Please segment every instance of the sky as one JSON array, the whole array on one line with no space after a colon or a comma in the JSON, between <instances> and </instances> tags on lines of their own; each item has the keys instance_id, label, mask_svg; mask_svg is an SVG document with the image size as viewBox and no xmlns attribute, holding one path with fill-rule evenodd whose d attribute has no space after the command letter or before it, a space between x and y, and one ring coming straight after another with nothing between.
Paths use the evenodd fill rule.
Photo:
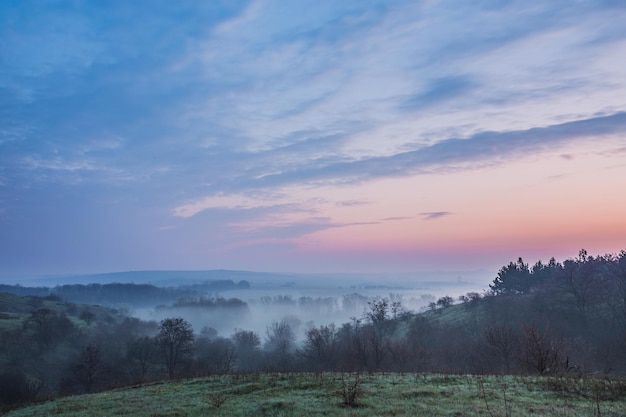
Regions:
<instances>
[{"instance_id":1,"label":"sky","mask_svg":"<svg viewBox=\"0 0 626 417\"><path fill-rule=\"evenodd\" d=\"M620 0L576 1L495 0L189 1L52 1L6 0L0 3L0 276L63 274L162 269L179 270L226 269L285 272L389 272L496 269L521 256L527 261L573 258L584 247L592 256L626 250L626 2Z\"/></svg>"}]
</instances>

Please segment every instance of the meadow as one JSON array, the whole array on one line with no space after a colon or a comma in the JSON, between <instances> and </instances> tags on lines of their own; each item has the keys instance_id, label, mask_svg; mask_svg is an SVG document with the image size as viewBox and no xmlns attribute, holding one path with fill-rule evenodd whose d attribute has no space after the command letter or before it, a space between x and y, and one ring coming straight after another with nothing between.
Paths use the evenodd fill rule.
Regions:
<instances>
[{"instance_id":1,"label":"meadow","mask_svg":"<svg viewBox=\"0 0 626 417\"><path fill-rule=\"evenodd\" d=\"M478 416L560 416L564 417L601 416L626 417L626 383L623 379L574 375L545 377L533 376L492 376L403 373L258 373L225 375L176 381L161 382L116 389L100 393L59 398L7 412L6 417L70 416L74 417L117 416L155 417L212 416Z\"/></svg>"}]
</instances>

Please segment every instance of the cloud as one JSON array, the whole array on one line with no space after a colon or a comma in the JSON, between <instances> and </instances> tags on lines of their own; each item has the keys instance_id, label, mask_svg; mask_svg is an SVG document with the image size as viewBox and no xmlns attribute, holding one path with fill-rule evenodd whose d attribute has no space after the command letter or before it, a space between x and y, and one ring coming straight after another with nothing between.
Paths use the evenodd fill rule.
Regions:
<instances>
[{"instance_id":1,"label":"cloud","mask_svg":"<svg viewBox=\"0 0 626 417\"><path fill-rule=\"evenodd\" d=\"M411 217L388 217L386 218L380 219L381 222L394 221L399 221L411 219Z\"/></svg>"},{"instance_id":2,"label":"cloud","mask_svg":"<svg viewBox=\"0 0 626 417\"><path fill-rule=\"evenodd\" d=\"M589 140L626 132L626 113L619 113L608 116L604 116L538 128L507 132L483 132L464 139L451 138L411 151L402 152L387 156L366 158L349 161L338 161L318 159L285 166L276 173L269 172L260 176L256 170L263 166L263 159L256 160L248 175L244 172L231 178L222 176L220 181L211 186L216 193L221 193L222 197L209 196L174 207L173 213L178 216L189 217L203 210L213 207L231 207L238 204L246 206L262 206L275 203L261 201L256 197L242 199L238 194L246 191L280 189L294 185L303 186L337 186L394 177L405 177L424 174L455 172L502 164L510 160L535 154L558 152L561 147L574 141ZM276 161L268 150L264 156ZM255 160L256 156L250 155L249 162Z\"/></svg>"},{"instance_id":3,"label":"cloud","mask_svg":"<svg viewBox=\"0 0 626 417\"><path fill-rule=\"evenodd\" d=\"M460 75L455 75L434 79L429 82L425 91L419 93L408 99L402 104L401 108L413 111L428 106L440 103L466 94L473 89L478 87L477 83L468 76Z\"/></svg>"},{"instance_id":4,"label":"cloud","mask_svg":"<svg viewBox=\"0 0 626 417\"><path fill-rule=\"evenodd\" d=\"M612 149L608 151L599 152L599 154L605 157L608 157L621 156L621 154L626 154L626 147L617 147L619 148Z\"/></svg>"},{"instance_id":5,"label":"cloud","mask_svg":"<svg viewBox=\"0 0 626 417\"><path fill-rule=\"evenodd\" d=\"M335 222L331 217L310 217L299 220L278 222L274 224L265 220L260 223L245 223L232 225L235 230L244 231L246 240L251 239L267 238L276 239L291 239L296 238L316 232L331 229L342 228L361 225L367 225L378 224L378 222Z\"/></svg>"},{"instance_id":6,"label":"cloud","mask_svg":"<svg viewBox=\"0 0 626 417\"><path fill-rule=\"evenodd\" d=\"M339 206L350 207L354 207L363 206L371 204L371 201L357 200L347 200L345 201L339 201L335 203L335 204Z\"/></svg>"},{"instance_id":7,"label":"cloud","mask_svg":"<svg viewBox=\"0 0 626 417\"><path fill-rule=\"evenodd\" d=\"M573 26L575 16L584 16L585 33L605 12L606 5L575 5L562 11L571 19L554 19L555 12L563 7L552 3L536 8L521 7L514 2L460 3L453 8L444 3L421 4L376 2L367 4L346 1L339 4L285 4L257 1L199 5L174 4L143 11L139 6L107 7L65 5L58 13L43 8L30 19L27 6L11 11L42 37L57 31L61 22L67 22L60 34L78 44L71 52L59 52L44 62L28 62L39 54L23 52L38 47L36 42L23 37L25 47L6 49L3 62L14 62L20 74L24 68L37 68L38 80L23 77L14 82L36 93L26 121L23 112L17 112L15 131L24 132L29 141L39 140L44 152L58 151L69 162L68 149L96 136L124 137L124 147L110 154L113 161L121 160L128 170L151 171L150 164L174 166L172 174L184 176L187 187L201 190L208 177L224 185L223 191L236 192L254 181L278 181L280 177L319 170L320 181L326 181L321 171L375 164L381 153L371 150L388 141L376 140L370 146L362 136L392 127L410 111L429 112L416 116L416 127L428 123L438 105L460 99L477 109L497 97L513 100L521 96L510 91L511 86L526 85L524 80L551 80L541 68L530 70L513 62L525 78L493 82L489 73L491 61L480 61L493 54L499 61L492 71L508 75L511 66L506 61L517 53L520 42L527 41L538 55L534 37ZM385 151L391 158L399 148L415 147L416 139L408 135L399 138L397 147ZM601 30L610 34L610 43L623 38L622 30L606 21ZM103 12L113 24L94 31ZM48 101L38 102L37 96L49 91ZM557 91L548 85L544 92L553 96ZM15 33L27 32L13 23ZM335 182L352 181L351 174ZM482 67L465 65L476 60ZM133 23L138 14L146 17ZM490 127L476 122L481 130ZM457 24L461 17L467 25Z\"/></svg>"},{"instance_id":8,"label":"cloud","mask_svg":"<svg viewBox=\"0 0 626 417\"><path fill-rule=\"evenodd\" d=\"M437 212L427 212L419 213L420 216L422 216L423 220L434 220L454 214L455 213L444 211L441 211Z\"/></svg>"},{"instance_id":9,"label":"cloud","mask_svg":"<svg viewBox=\"0 0 626 417\"><path fill-rule=\"evenodd\" d=\"M314 164L305 165L300 169L264 177L257 182L253 181L248 185L269 186L283 185L297 182L306 182L325 181L331 183L348 183L389 177L408 176L424 173L454 171L489 164L498 164L510 159L534 153L551 152L567 143L583 139L596 138L617 133L626 133L626 113L618 113L613 115L581 120L550 126L510 132L483 132L464 139L451 138L442 140L434 144L412 151L403 152L388 156L367 158L318 166Z\"/></svg>"}]
</instances>

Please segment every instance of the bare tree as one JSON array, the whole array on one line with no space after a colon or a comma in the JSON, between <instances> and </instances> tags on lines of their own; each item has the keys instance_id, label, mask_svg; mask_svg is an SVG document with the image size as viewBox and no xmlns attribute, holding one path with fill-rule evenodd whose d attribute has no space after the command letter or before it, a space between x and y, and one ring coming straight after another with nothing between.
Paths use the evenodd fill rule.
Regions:
<instances>
[{"instance_id":1,"label":"bare tree","mask_svg":"<svg viewBox=\"0 0 626 417\"><path fill-rule=\"evenodd\" d=\"M558 340L553 340L550 336L550 332L546 329L543 333L534 325L525 324L523 332L523 348L521 360L526 366L528 370L539 374L554 373L558 371L562 360L563 351L563 344Z\"/></svg>"},{"instance_id":2,"label":"bare tree","mask_svg":"<svg viewBox=\"0 0 626 417\"><path fill-rule=\"evenodd\" d=\"M182 359L191 352L193 344L194 338L191 324L182 318L167 318L160 322L159 332L156 338L157 342L161 349L169 378L173 378Z\"/></svg>"},{"instance_id":3,"label":"bare tree","mask_svg":"<svg viewBox=\"0 0 626 417\"><path fill-rule=\"evenodd\" d=\"M505 324L501 324L487 327L484 332L484 338L486 346L484 353L488 358L491 363L496 362L502 370L506 373L510 371L513 361L518 354L520 342L518 333L510 326Z\"/></svg>"},{"instance_id":4,"label":"bare tree","mask_svg":"<svg viewBox=\"0 0 626 417\"><path fill-rule=\"evenodd\" d=\"M264 348L270 355L272 364L281 369L287 369L291 361L291 356L295 347L295 336L289 324L284 320L279 322L275 321L267 327Z\"/></svg>"},{"instance_id":5,"label":"bare tree","mask_svg":"<svg viewBox=\"0 0 626 417\"><path fill-rule=\"evenodd\" d=\"M366 313L366 317L371 324L370 326L364 326L359 329L359 339L364 340L369 359L367 368L371 370L379 370L388 356L391 337L395 330L396 320L391 320L389 316L390 312L396 317L401 308L401 303L393 302L390 307L388 299L379 299L368 303L370 309Z\"/></svg>"},{"instance_id":6,"label":"bare tree","mask_svg":"<svg viewBox=\"0 0 626 417\"><path fill-rule=\"evenodd\" d=\"M235 346L236 358L236 365L239 370L250 370L258 368L259 362L261 339L259 335L253 331L241 330L237 330L232 337Z\"/></svg>"},{"instance_id":7,"label":"bare tree","mask_svg":"<svg viewBox=\"0 0 626 417\"><path fill-rule=\"evenodd\" d=\"M337 333L334 324L323 325L318 328L314 327L306 331L304 344L300 353L308 363L310 363L314 368L322 370L329 370L333 368L337 359Z\"/></svg>"},{"instance_id":8,"label":"bare tree","mask_svg":"<svg viewBox=\"0 0 626 417\"><path fill-rule=\"evenodd\" d=\"M74 367L73 373L77 383L81 385L87 393L92 393L104 377L104 365L100 349L96 346L90 344L83 348L79 356L78 361Z\"/></svg>"},{"instance_id":9,"label":"bare tree","mask_svg":"<svg viewBox=\"0 0 626 417\"><path fill-rule=\"evenodd\" d=\"M388 300L383 298L373 301L368 302L369 310L365 314L365 318L381 333L386 333L388 329L388 322L390 309Z\"/></svg>"},{"instance_id":10,"label":"bare tree","mask_svg":"<svg viewBox=\"0 0 626 417\"><path fill-rule=\"evenodd\" d=\"M339 347L341 358L341 370L366 370L370 361L370 353L368 349L367 341L364 336L362 321L353 316L350 323L344 323L337 333Z\"/></svg>"},{"instance_id":11,"label":"bare tree","mask_svg":"<svg viewBox=\"0 0 626 417\"><path fill-rule=\"evenodd\" d=\"M127 358L129 362L130 373L135 381L140 383L146 380L149 374L157 353L157 345L154 339L147 336L143 336L136 339L128 345L127 352Z\"/></svg>"},{"instance_id":12,"label":"bare tree","mask_svg":"<svg viewBox=\"0 0 626 417\"><path fill-rule=\"evenodd\" d=\"M195 354L197 361L197 371L201 374L225 374L231 372L234 366L236 358L236 351L235 346L232 340L220 337L216 337L212 339L204 338L198 338L195 343Z\"/></svg>"},{"instance_id":13,"label":"bare tree","mask_svg":"<svg viewBox=\"0 0 626 417\"><path fill-rule=\"evenodd\" d=\"M374 327L368 326L362 329L367 342L370 353L371 362L369 368L371 370L380 370L388 355L389 349L390 338Z\"/></svg>"}]
</instances>

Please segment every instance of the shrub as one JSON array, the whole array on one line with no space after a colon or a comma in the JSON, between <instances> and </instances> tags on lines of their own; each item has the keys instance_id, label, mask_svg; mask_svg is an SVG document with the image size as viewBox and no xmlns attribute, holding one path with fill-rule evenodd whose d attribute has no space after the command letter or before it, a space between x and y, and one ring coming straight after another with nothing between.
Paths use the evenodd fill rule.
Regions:
<instances>
[{"instance_id":1,"label":"shrub","mask_svg":"<svg viewBox=\"0 0 626 417\"><path fill-rule=\"evenodd\" d=\"M354 374L351 379L347 374L343 373L341 376L339 389L335 393L340 396L342 400L342 406L347 407L357 407L357 399L363 395L364 391L362 388L362 381L359 373Z\"/></svg>"},{"instance_id":2,"label":"shrub","mask_svg":"<svg viewBox=\"0 0 626 417\"><path fill-rule=\"evenodd\" d=\"M214 408L219 408L230 398L225 394L227 393L219 392L209 393L209 400L211 404Z\"/></svg>"}]
</instances>

